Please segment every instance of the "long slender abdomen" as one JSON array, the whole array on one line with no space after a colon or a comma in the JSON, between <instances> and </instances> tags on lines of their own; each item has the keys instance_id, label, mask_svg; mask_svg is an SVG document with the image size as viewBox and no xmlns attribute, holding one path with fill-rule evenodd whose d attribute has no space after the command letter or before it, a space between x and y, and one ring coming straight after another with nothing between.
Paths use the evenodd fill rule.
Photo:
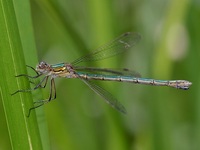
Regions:
<instances>
[{"instance_id":1,"label":"long slender abdomen","mask_svg":"<svg viewBox=\"0 0 200 150\"><path fill-rule=\"evenodd\" d=\"M80 77L89 80L99 80L110 81L127 82L139 84L153 85L156 86L167 86L179 89L187 90L192 83L186 80L159 80L144 78L138 78L131 76L124 76L108 75L92 74L82 73L78 73Z\"/></svg>"}]
</instances>

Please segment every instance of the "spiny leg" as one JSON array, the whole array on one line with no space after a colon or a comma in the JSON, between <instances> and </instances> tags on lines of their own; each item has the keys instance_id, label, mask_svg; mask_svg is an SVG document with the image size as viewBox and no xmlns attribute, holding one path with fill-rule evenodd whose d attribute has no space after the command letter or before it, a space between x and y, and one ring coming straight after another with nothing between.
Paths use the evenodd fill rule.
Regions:
<instances>
[{"instance_id":1,"label":"spiny leg","mask_svg":"<svg viewBox=\"0 0 200 150\"><path fill-rule=\"evenodd\" d=\"M43 78L43 80L39 84L36 85L35 88L32 89L27 89L27 90L18 90L10 95L15 95L16 93L18 93L18 92L29 92L38 88L41 87L42 88L46 86L46 83L48 79L48 77L47 78L45 77L45 78ZM34 68L28 65L26 65L27 67L31 68L37 75L36 76L30 76L26 74L20 74L20 75L17 75L15 77L27 77L27 78L31 78L34 79L40 77L42 74L40 74ZM42 83L45 79L46 78L45 86L41 86ZM34 82L31 81L29 81L30 83L35 84Z\"/></svg>"},{"instance_id":2,"label":"spiny leg","mask_svg":"<svg viewBox=\"0 0 200 150\"><path fill-rule=\"evenodd\" d=\"M35 76L30 76L26 74L21 74L14 77L22 77L23 76L29 78L37 78L41 76L43 74L38 74Z\"/></svg>"},{"instance_id":3,"label":"spiny leg","mask_svg":"<svg viewBox=\"0 0 200 150\"><path fill-rule=\"evenodd\" d=\"M52 100L56 99L56 91L54 78L52 78L51 81L50 87L50 91L49 98L45 100L41 100L34 102L34 104L39 103L40 103L40 104L33 107L29 109L29 112L27 116L28 118L30 115L31 111L49 102ZM53 99L52 96L52 95L54 95Z\"/></svg>"},{"instance_id":4,"label":"spiny leg","mask_svg":"<svg viewBox=\"0 0 200 150\"><path fill-rule=\"evenodd\" d=\"M30 76L26 74L21 74L14 77L19 77L24 76L30 78L37 78L41 76L43 74L39 74L32 66L26 65L28 67L32 69L37 75L35 76Z\"/></svg>"},{"instance_id":5,"label":"spiny leg","mask_svg":"<svg viewBox=\"0 0 200 150\"><path fill-rule=\"evenodd\" d=\"M39 83L32 89L21 90L17 90L17 91L11 94L12 95L14 95L19 92L29 92L35 90L39 88L45 88L48 80L48 76L46 76L39 82L41 83ZM42 83L45 81L44 85L42 87Z\"/></svg>"},{"instance_id":6,"label":"spiny leg","mask_svg":"<svg viewBox=\"0 0 200 150\"><path fill-rule=\"evenodd\" d=\"M41 75L34 69L36 68L31 67L33 66L25 65L30 68L38 75Z\"/></svg>"}]
</instances>

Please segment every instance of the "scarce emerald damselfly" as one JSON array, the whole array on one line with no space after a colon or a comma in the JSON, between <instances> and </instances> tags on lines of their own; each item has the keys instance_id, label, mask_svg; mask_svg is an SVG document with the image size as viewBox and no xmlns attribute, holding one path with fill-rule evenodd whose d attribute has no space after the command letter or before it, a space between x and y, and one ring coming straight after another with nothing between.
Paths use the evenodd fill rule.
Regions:
<instances>
[{"instance_id":1,"label":"scarce emerald damselfly","mask_svg":"<svg viewBox=\"0 0 200 150\"><path fill-rule=\"evenodd\" d=\"M50 93L48 99L44 100L40 100L35 102L35 106L29 109L28 117L32 110L41 106L47 103L56 98L56 91L54 79L58 77L71 78L77 78L83 81L87 85L95 92L102 97L109 104L114 108L120 112L126 114L126 110L124 106L106 90L92 82L92 80L114 81L123 82L129 82L131 83L142 84L160 86L167 86L179 89L187 90L192 83L186 80L158 80L146 78L142 78L138 76L138 73L125 69L118 70L114 69L100 68L88 67L78 66L76 65L83 62L96 61L101 60L124 52L128 50L141 40L141 36L137 33L127 32L106 44L100 47L93 52L89 53L90 54L84 56L77 59L71 63L63 63L55 64L51 65L43 61L38 64L35 70L32 66L27 66L36 72L37 76L31 76L24 74L19 75L15 77L24 76L30 78L37 78L43 76L42 80L32 89L24 90L19 90L12 94L13 95L19 92L27 92L41 88L45 88L47 84L48 79L50 78Z\"/></svg>"}]
</instances>

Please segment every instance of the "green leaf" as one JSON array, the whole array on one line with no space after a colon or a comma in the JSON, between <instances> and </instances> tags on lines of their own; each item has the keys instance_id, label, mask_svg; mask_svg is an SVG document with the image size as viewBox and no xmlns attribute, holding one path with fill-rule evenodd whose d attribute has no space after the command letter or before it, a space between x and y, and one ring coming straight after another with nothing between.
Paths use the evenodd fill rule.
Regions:
<instances>
[{"instance_id":1,"label":"green leaf","mask_svg":"<svg viewBox=\"0 0 200 150\"><path fill-rule=\"evenodd\" d=\"M39 132L39 129L34 111L30 114L32 115L28 118L27 116L29 109L33 106L33 102L31 93L18 93L12 96L10 94L14 92L19 89L29 89L30 87L29 81L27 78L23 77L16 78L15 75L23 74L27 74L26 69L26 64L31 65L36 64L37 60L36 51L35 45L33 41L33 35L31 21L30 9L29 2L24 0L16 1L8 0L6 1L0 1L0 30L1 34L0 39L0 57L1 55L0 64L0 94L2 101L5 113L11 145L12 149L42 149L42 147L48 147L43 145L42 144L40 136L44 137L46 130L42 133ZM44 124L40 126L41 128Z\"/></svg>"}]
</instances>

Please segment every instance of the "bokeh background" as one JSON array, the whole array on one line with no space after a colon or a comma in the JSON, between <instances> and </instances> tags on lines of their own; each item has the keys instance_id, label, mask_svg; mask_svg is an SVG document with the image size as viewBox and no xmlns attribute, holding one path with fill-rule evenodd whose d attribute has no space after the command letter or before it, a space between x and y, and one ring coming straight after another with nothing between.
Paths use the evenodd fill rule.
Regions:
<instances>
[{"instance_id":1,"label":"bokeh background","mask_svg":"<svg viewBox=\"0 0 200 150\"><path fill-rule=\"evenodd\" d=\"M77 79L56 79L57 99L39 109L45 109L46 120L41 119L40 122L47 121L47 128L50 140L49 145L52 150L79 150L83 149L92 150L152 150L156 149L161 150L196 150L200 149L200 95L198 90L200 85L199 71L200 47L200 1L196 0L162 0L158 1L154 0L149 1L129 0L76 0L72 1L68 0L31 0L32 19L39 61L45 61L51 64L62 62L70 62L81 56L86 54L103 44L127 31L136 32L142 34L142 40L133 48L128 52L110 59L98 62L93 62L80 65L114 68L127 68L139 72L142 76L147 78L164 79L170 80L175 79L185 79L190 81L194 84L187 91L175 89L168 87L157 87L125 83L101 82L96 82L114 95L127 109L127 115L122 115L104 102L102 98L97 95L83 83ZM1 138L2 144L9 144L9 137L2 134ZM44 91L44 97L48 97L48 86ZM2 129L6 129L6 124L2 124Z\"/></svg>"}]
</instances>

